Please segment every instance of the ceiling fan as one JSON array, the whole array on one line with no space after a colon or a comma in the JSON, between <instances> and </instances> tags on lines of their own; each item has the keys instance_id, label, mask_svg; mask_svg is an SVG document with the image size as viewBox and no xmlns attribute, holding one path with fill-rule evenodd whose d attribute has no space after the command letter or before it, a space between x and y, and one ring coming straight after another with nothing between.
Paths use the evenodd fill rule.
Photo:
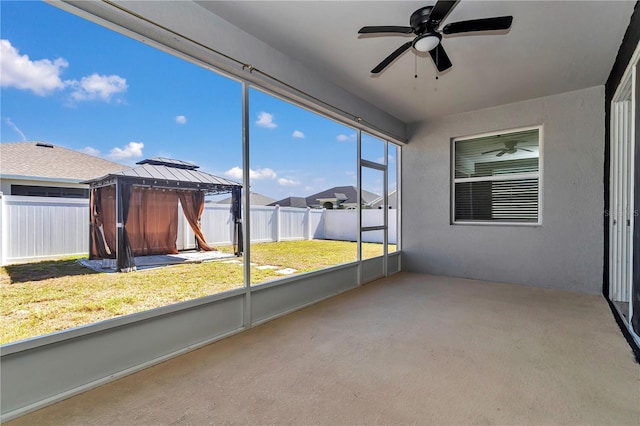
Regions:
<instances>
[{"instance_id":1,"label":"ceiling fan","mask_svg":"<svg viewBox=\"0 0 640 426\"><path fill-rule=\"evenodd\" d=\"M515 154L518 150L530 152L535 152L531 150L526 148L518 148L517 145L518 141L505 141L504 143L505 147L500 149L490 150L491 151L482 152L481 155L490 154L488 153L498 152L495 157L500 157L505 154Z\"/></svg>"},{"instance_id":2,"label":"ceiling fan","mask_svg":"<svg viewBox=\"0 0 640 426\"><path fill-rule=\"evenodd\" d=\"M394 51L370 72L377 75L399 56L411 47L420 52L429 52L439 72L449 69L453 65L441 44L442 34L446 35L470 32L504 30L509 29L513 20L513 16L507 16L470 20L451 23L444 26L441 31L437 31L441 23L458 2L458 0L438 0L434 6L426 6L415 11L410 17L410 26L365 26L358 31L359 34L393 33L398 34L413 34L417 36L411 41L407 42Z\"/></svg>"}]
</instances>

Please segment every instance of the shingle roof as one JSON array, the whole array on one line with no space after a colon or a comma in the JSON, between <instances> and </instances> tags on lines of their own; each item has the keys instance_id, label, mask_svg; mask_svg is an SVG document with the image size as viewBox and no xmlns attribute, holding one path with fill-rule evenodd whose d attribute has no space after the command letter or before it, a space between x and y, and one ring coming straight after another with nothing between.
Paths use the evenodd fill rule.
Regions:
<instances>
[{"instance_id":1,"label":"shingle roof","mask_svg":"<svg viewBox=\"0 0 640 426\"><path fill-rule=\"evenodd\" d=\"M305 197L289 197L270 204L270 205L274 205L298 207L316 206L320 205L319 199L339 199L341 203L346 203L353 204L357 203L357 188L353 186L341 186L328 189L304 198ZM379 195L370 192L362 189L362 204L369 204L379 198Z\"/></svg>"},{"instance_id":2,"label":"shingle roof","mask_svg":"<svg viewBox=\"0 0 640 426\"><path fill-rule=\"evenodd\" d=\"M271 198L255 192L250 192L250 205L263 206L269 205L275 201L275 199ZM226 198L216 202L216 204L231 204L232 198L231 196Z\"/></svg>"},{"instance_id":3,"label":"shingle roof","mask_svg":"<svg viewBox=\"0 0 640 426\"><path fill-rule=\"evenodd\" d=\"M287 197L287 198L274 202L268 205L273 206L278 205L282 207L291 207L304 208L308 207L307 200L303 197Z\"/></svg>"},{"instance_id":4,"label":"shingle roof","mask_svg":"<svg viewBox=\"0 0 640 426\"><path fill-rule=\"evenodd\" d=\"M128 168L127 166L63 147L41 142L14 142L0 144L0 176L20 176L75 180L79 182Z\"/></svg>"},{"instance_id":5,"label":"shingle roof","mask_svg":"<svg viewBox=\"0 0 640 426\"><path fill-rule=\"evenodd\" d=\"M328 199L339 198L342 203L357 203L357 188L353 186L340 186L338 187L334 187L307 197L307 203L310 205L319 204L318 199ZM363 204L369 204L380 196L365 190L362 190L361 196Z\"/></svg>"}]
</instances>

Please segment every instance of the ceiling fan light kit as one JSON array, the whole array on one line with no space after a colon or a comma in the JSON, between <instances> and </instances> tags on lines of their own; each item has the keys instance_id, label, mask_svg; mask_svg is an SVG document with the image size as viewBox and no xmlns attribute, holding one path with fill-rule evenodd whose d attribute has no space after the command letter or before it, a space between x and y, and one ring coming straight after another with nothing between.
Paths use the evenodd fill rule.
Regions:
<instances>
[{"instance_id":1,"label":"ceiling fan light kit","mask_svg":"<svg viewBox=\"0 0 640 426\"><path fill-rule=\"evenodd\" d=\"M435 33L430 33L423 35L419 36L414 40L413 44L413 48L420 52L426 53L436 48L440 42L442 35Z\"/></svg>"},{"instance_id":2,"label":"ceiling fan light kit","mask_svg":"<svg viewBox=\"0 0 640 426\"><path fill-rule=\"evenodd\" d=\"M370 73L377 74L383 70L408 49L412 47L419 52L429 52L439 73L451 68L452 64L441 43L443 35L485 31L508 30L511 26L513 16L507 16L461 21L448 24L440 31L437 31L441 23L459 1L438 0L434 6L427 6L419 9L411 14L409 27L399 26L367 26L360 29L358 34L372 34L389 33L390 35L415 34L415 38L399 47L374 68Z\"/></svg>"}]
</instances>

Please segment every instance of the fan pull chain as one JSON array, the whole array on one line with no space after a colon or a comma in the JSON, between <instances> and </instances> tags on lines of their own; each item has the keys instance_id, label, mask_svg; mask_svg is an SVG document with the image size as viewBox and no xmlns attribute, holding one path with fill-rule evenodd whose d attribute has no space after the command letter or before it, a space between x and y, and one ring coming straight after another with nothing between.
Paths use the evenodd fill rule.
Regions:
<instances>
[{"instance_id":1,"label":"fan pull chain","mask_svg":"<svg viewBox=\"0 0 640 426\"><path fill-rule=\"evenodd\" d=\"M414 55L414 60L415 58L414 65L415 63L414 68L414 78L416 79L418 78L417 71L417 55Z\"/></svg>"}]
</instances>

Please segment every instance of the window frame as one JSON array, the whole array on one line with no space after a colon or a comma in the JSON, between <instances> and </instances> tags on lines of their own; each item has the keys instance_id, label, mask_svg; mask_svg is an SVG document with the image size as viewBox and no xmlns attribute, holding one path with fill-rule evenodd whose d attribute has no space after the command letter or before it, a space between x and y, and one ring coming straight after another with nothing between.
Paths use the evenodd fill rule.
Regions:
<instances>
[{"instance_id":1,"label":"window frame","mask_svg":"<svg viewBox=\"0 0 640 426\"><path fill-rule=\"evenodd\" d=\"M540 124L529 126L519 127L463 136L453 137L450 140L450 225L497 226L538 227L543 225L543 199L544 187L543 183L544 169L544 126ZM538 130L538 173L518 173L503 175L499 175L506 177L492 178L455 178L456 143L460 141L464 141L500 135L504 135L531 130ZM484 181L505 181L518 179L519 178L538 178L538 204L537 221L526 222L522 221L474 220L456 220L455 215L455 198L456 194L455 189L455 184L461 182Z\"/></svg>"}]
</instances>

